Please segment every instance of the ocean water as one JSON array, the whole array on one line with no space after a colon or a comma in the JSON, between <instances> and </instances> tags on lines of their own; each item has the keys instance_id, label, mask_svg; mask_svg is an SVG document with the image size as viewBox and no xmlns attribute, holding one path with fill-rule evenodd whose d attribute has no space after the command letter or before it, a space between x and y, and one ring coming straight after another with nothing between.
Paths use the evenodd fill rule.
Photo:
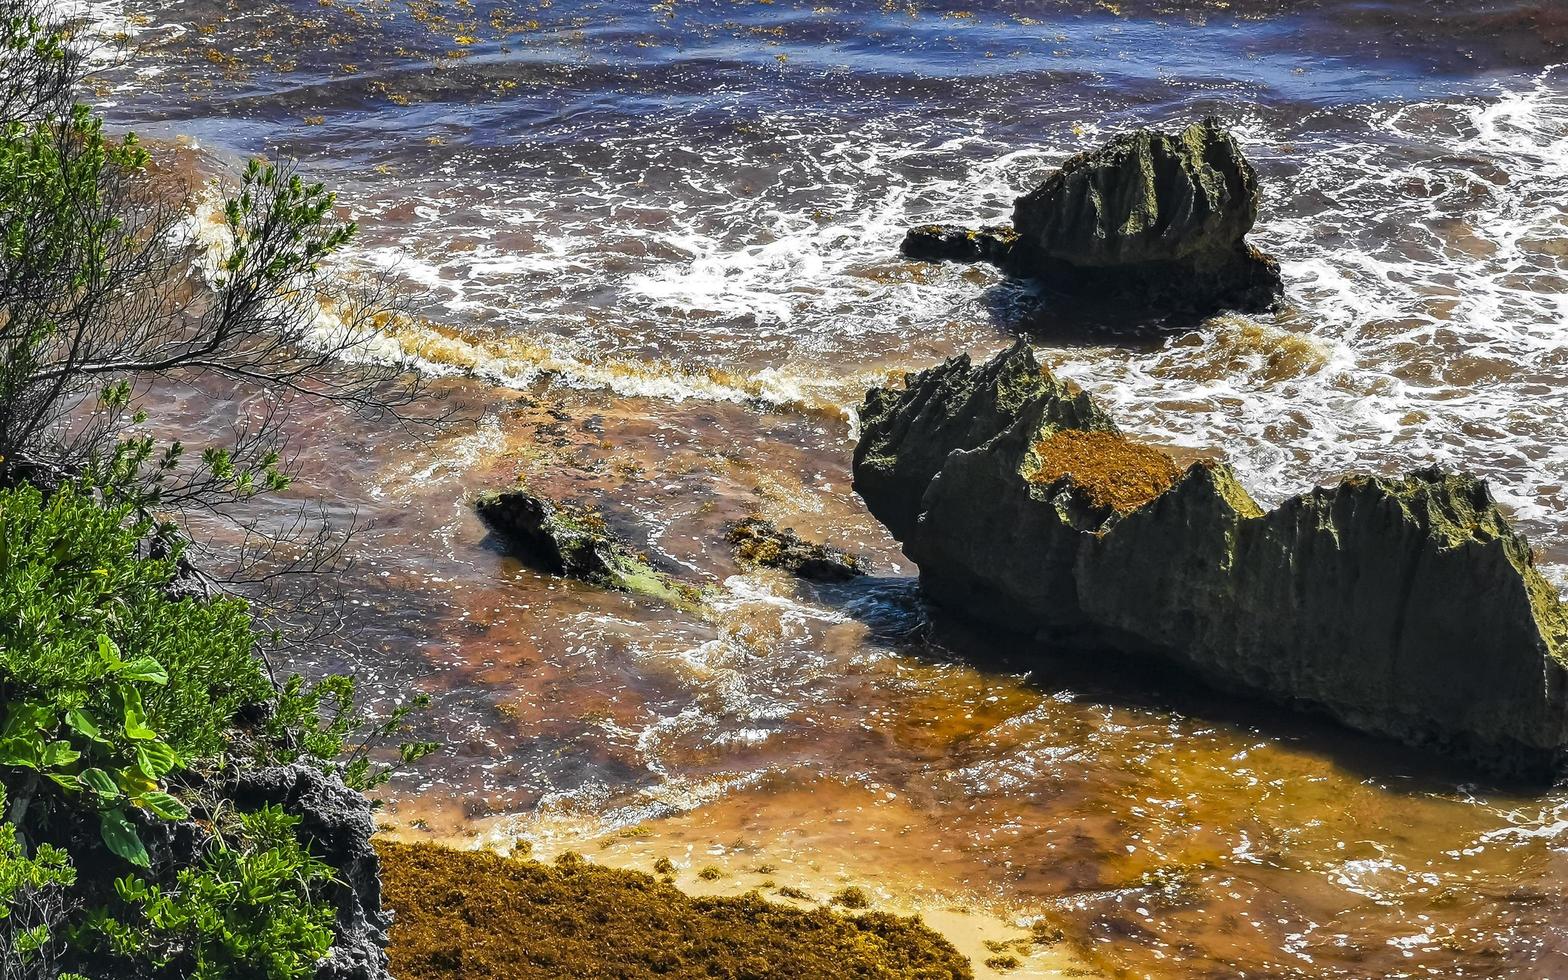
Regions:
<instances>
[{"instance_id":1,"label":"ocean water","mask_svg":"<svg viewBox=\"0 0 1568 980\"><path fill-rule=\"evenodd\" d=\"M779 840L865 875L1059 923L1090 966L1111 975L1550 976L1568 970L1568 796L1493 790L1330 727L1185 691L1147 691L932 620L911 582L912 569L848 489L856 409L867 386L963 351L984 356L1027 334L1052 366L1106 401L1129 431L1175 448L1225 457L1269 501L1354 471L1391 472L1435 462L1484 474L1559 586L1568 587L1568 7L1539 1L905 3L292 0L275 3L109 1L71 7L121 46L92 93L113 124L174 146L220 184L250 155L288 156L334 187L363 231L349 266L394 270L419 290L418 312L385 355L417 358L469 420L426 442L319 408L299 420L305 484L374 521L352 581L351 644L300 669L355 668L383 695L423 687L438 700L430 725L452 748L397 785L392 813L447 831L561 846L627 827L703 818L762 847ZM1281 259L1290 302L1280 314L1090 328L1055 309L1049 297L986 268L911 264L896 253L904 228L927 221L992 222L1065 158L1134 125L1177 127L1209 113L1228 121L1260 173L1265 199L1254 242ZM667 568L714 590L711 611L695 617L533 575L503 556L468 510L469 494L518 479L592 503ZM865 552L882 573L868 583L820 589L736 569L721 538L724 522L753 512ZM170 408L219 432L244 406L199 393ZM846 818L797 841L800 786Z\"/></svg>"}]
</instances>

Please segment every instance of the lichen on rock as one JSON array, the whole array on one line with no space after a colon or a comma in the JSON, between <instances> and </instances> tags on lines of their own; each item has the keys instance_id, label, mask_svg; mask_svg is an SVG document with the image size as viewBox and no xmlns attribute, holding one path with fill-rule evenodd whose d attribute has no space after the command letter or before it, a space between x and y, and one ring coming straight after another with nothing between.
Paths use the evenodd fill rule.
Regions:
<instances>
[{"instance_id":1,"label":"lichen on rock","mask_svg":"<svg viewBox=\"0 0 1568 980\"><path fill-rule=\"evenodd\" d=\"M1557 771L1568 747L1568 613L1481 480L1428 468L1397 478L1360 476L1289 499L1270 512L1259 506L1224 463L1203 460L1180 471L1120 435L1100 408L1042 372L1027 346L1019 344L978 368L963 357L907 378L903 389L873 389L861 409L862 443L855 456L855 487L920 568L924 592L955 612L1061 647L1106 650L1164 659L1216 686L1326 713L1351 726L1468 759L1499 774L1540 777Z\"/></svg>"},{"instance_id":2,"label":"lichen on rock","mask_svg":"<svg viewBox=\"0 0 1568 980\"><path fill-rule=\"evenodd\" d=\"M1011 226L992 226L971 230L945 225L924 225L907 233L902 250L909 258L993 262L1015 275L1034 277L1061 291L1089 299L1208 313L1226 307L1250 312L1275 308L1284 294L1278 263L1245 242L1258 217L1261 195L1257 175L1232 135L1215 119L1208 118L1172 135L1145 128L1115 137L1103 147L1074 156L1036 188L1015 201Z\"/></svg>"},{"instance_id":3,"label":"lichen on rock","mask_svg":"<svg viewBox=\"0 0 1568 980\"><path fill-rule=\"evenodd\" d=\"M1032 446L1033 458L1026 468L1026 479L1037 484L1049 484L1065 479L1082 492L1091 505L1119 512L1128 512L1156 498L1173 484L1180 473L1174 462L1160 450L1137 443L1118 433L1085 431L1068 428L1053 428Z\"/></svg>"}]
</instances>

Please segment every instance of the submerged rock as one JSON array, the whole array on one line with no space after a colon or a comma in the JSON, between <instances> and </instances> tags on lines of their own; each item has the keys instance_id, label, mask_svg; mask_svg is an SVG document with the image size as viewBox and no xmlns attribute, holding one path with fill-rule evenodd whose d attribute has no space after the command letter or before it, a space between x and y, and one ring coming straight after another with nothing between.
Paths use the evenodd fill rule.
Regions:
<instances>
[{"instance_id":1,"label":"submerged rock","mask_svg":"<svg viewBox=\"0 0 1568 980\"><path fill-rule=\"evenodd\" d=\"M1203 460L1180 471L1155 450L1124 438L1088 397L1049 377L1023 343L976 368L964 356L907 379L903 390L873 389L861 409L862 438L855 457L855 484L871 511L901 539L931 599L959 613L1053 645L1152 656L1175 664L1215 685L1326 713L1351 726L1465 758L1501 775L1541 777L1558 770L1568 746L1568 613L1480 479L1427 468L1399 478L1351 477L1336 487L1314 489L1265 512L1224 464Z\"/></svg>"},{"instance_id":2,"label":"submerged rock","mask_svg":"<svg viewBox=\"0 0 1568 980\"><path fill-rule=\"evenodd\" d=\"M520 488L480 496L475 505L480 516L506 541L510 551L527 565L544 573L564 576L608 588L650 595L681 608L695 607L700 601L699 591L655 570L649 562L618 538L597 513L552 502Z\"/></svg>"},{"instance_id":3,"label":"submerged rock","mask_svg":"<svg viewBox=\"0 0 1568 980\"><path fill-rule=\"evenodd\" d=\"M1284 291L1277 262L1244 241L1257 219L1260 195L1256 174L1232 136L1212 117L1173 135L1145 129L1118 136L1102 148L1073 157L1034 190L1015 201L1012 227L996 226L973 230L937 225L916 228L907 234L902 251L912 258L994 262L1016 275L1034 277L1061 291L1091 299L1208 312L1225 307L1254 312L1276 307Z\"/></svg>"},{"instance_id":4,"label":"submerged rock","mask_svg":"<svg viewBox=\"0 0 1568 980\"><path fill-rule=\"evenodd\" d=\"M781 530L771 522L760 518L747 518L730 527L726 535L738 560L747 565L780 569L809 580L833 582L846 581L866 573L863 559L834 547L808 542L799 537L791 527Z\"/></svg>"}]
</instances>

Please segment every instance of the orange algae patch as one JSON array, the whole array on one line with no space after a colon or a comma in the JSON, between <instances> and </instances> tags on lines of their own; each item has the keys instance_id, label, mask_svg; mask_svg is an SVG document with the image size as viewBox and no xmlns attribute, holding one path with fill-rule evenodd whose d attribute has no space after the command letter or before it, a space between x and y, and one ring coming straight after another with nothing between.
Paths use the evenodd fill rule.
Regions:
<instances>
[{"instance_id":1,"label":"orange algae patch","mask_svg":"<svg viewBox=\"0 0 1568 980\"><path fill-rule=\"evenodd\" d=\"M396 912L389 951L391 971L400 980L543 980L547 978L740 978L973 980L969 962L944 939L916 920L875 912L851 917L822 908L804 910L768 902L754 894L725 898L696 898L644 873L595 866L573 854L551 865L432 845L378 841L385 903Z\"/></svg>"},{"instance_id":2,"label":"orange algae patch","mask_svg":"<svg viewBox=\"0 0 1568 980\"><path fill-rule=\"evenodd\" d=\"M1038 468L1028 476L1030 482L1047 484L1068 475L1094 505L1126 513L1160 496L1174 484L1180 472L1173 461L1164 453L1152 447L1136 443L1117 433L1060 429L1033 446L1039 461Z\"/></svg>"}]
</instances>

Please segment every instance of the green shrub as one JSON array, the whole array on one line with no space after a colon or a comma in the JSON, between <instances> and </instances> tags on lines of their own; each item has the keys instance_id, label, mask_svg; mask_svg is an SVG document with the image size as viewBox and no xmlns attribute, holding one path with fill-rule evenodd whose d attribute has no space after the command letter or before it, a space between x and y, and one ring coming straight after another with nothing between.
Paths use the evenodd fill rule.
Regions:
<instances>
[{"instance_id":1,"label":"green shrub","mask_svg":"<svg viewBox=\"0 0 1568 980\"><path fill-rule=\"evenodd\" d=\"M223 733L240 706L268 699L273 691L253 650L256 640L245 603L229 598L208 601L170 597L177 570L177 552L165 558L138 557L138 550L155 530L147 521L134 520L125 508L101 508L89 492L68 484L47 498L29 485L0 492L0 673L7 695L42 693L64 714L75 709L106 723L123 714L121 685L103 683L108 676L144 682L145 720L181 756L211 755L223 748ZM102 652L99 636L107 636L121 662L136 668L128 671Z\"/></svg>"},{"instance_id":2,"label":"green shrub","mask_svg":"<svg viewBox=\"0 0 1568 980\"><path fill-rule=\"evenodd\" d=\"M235 600L198 601L170 597L177 559L138 558L138 547L154 529L122 508L101 508L88 492L68 484L47 498L30 485L0 492L0 686L6 709L0 728L0 765L49 779L100 811L103 840L114 853L144 867L148 857L123 808L134 804L168 820L186 817L186 808L160 782L186 760L215 755L238 707L268 698L272 691L253 653L255 638L244 604Z\"/></svg>"},{"instance_id":3,"label":"green shrub","mask_svg":"<svg viewBox=\"0 0 1568 980\"><path fill-rule=\"evenodd\" d=\"M364 792L383 786L400 765L412 764L438 750L440 744L430 741L409 741L398 743L399 757L397 766L373 761L371 750L393 743L396 738L408 732L407 716L429 707L429 696L421 694L394 708L384 719L371 720L357 705L357 682L348 675L332 675L315 684L308 684L296 674L280 687L258 751L267 763L286 763L305 759L339 776L348 787Z\"/></svg>"},{"instance_id":4,"label":"green shrub","mask_svg":"<svg viewBox=\"0 0 1568 980\"><path fill-rule=\"evenodd\" d=\"M76 882L76 872L66 851L46 845L40 846L31 857L26 855L13 825L0 820L0 978L50 975L50 966L58 953L59 927L64 919L67 890ZM0 787L0 811L4 811L6 799L4 790Z\"/></svg>"},{"instance_id":5,"label":"green shrub","mask_svg":"<svg viewBox=\"0 0 1568 980\"><path fill-rule=\"evenodd\" d=\"M104 944L120 955L147 961L160 969L174 968L194 980L289 980L314 975L316 963L332 945L334 913L330 905L316 901L312 892L331 881L331 869L308 853L296 836L297 819L274 806L238 815L238 825L227 839L222 836L197 866L180 870L172 887L164 888L131 875L115 880L117 907L93 911L74 935L76 941L90 945Z\"/></svg>"}]
</instances>

